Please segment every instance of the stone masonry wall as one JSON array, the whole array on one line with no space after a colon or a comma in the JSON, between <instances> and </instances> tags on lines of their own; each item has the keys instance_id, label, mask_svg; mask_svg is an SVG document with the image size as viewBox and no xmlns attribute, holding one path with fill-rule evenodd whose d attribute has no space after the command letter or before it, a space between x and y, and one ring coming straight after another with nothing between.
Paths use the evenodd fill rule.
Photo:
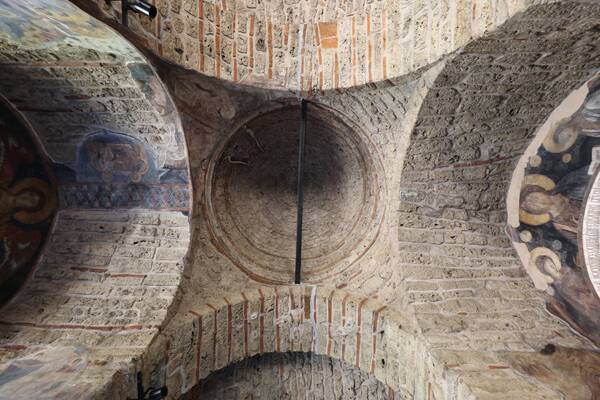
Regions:
<instances>
[{"instance_id":1,"label":"stone masonry wall","mask_svg":"<svg viewBox=\"0 0 600 400\"><path fill-rule=\"evenodd\" d=\"M537 129L556 105L595 71L600 50L597 44L598 34L593 28L598 22L596 5L558 4L533 8L484 39L471 43L444 68L424 102L412 136L402 177L399 237L403 247L402 258L411 262L401 264L407 273L410 301L423 321L423 331L443 335L482 330L494 332L490 338L480 338L488 345L511 347L511 330L534 329L537 321L543 324L536 329L546 330L542 308L533 305L544 300L528 289L530 285L505 233L505 197L514 165ZM536 31L538 39L521 42L513 38L529 33ZM471 334L468 344L476 347L478 342ZM562 31L555 31L555 26L562 26ZM508 319L498 318L505 312ZM485 314L493 309L497 314Z\"/></svg>"},{"instance_id":2,"label":"stone masonry wall","mask_svg":"<svg viewBox=\"0 0 600 400\"><path fill-rule=\"evenodd\" d=\"M151 67L133 46L117 34L65 0L45 0L10 2L0 1L0 95L8 99L33 127L51 161L59 185L59 212L48 243L34 272L13 300L2 308L0 320L0 397L21 398L112 398L99 393L109 381L119 381L126 387L134 387L136 362L173 312L190 237L189 226L190 192L185 143L178 116L169 95ZM32 363L40 367L18 375L3 373Z\"/></svg>"},{"instance_id":3,"label":"stone masonry wall","mask_svg":"<svg viewBox=\"0 0 600 400\"><path fill-rule=\"evenodd\" d=\"M220 145L245 122L264 110L271 109L294 97L288 92L241 88L159 62L159 73L173 94L183 120L190 149L195 195L193 245L177 315L160 332L140 362L146 383L168 384L174 397L189 390L208 374L251 355L275 351L311 351L344 360L370 374L403 395L419 399L516 398L539 399L567 397L569 379L589 395L585 378L573 372L584 369L580 360L594 358L594 352L581 350L585 357L572 358L567 365L550 353L544 366L554 374L549 384L531 362L543 356L535 352L549 343L590 349L590 344L544 312L542 297L533 290L503 234L504 198L513 161L519 156L536 127L566 94L588 76L597 57L597 5L567 5L536 7L512 20L502 29L470 44L466 49L432 68L424 77L384 82L312 99L332 107L351 123L364 127L364 135L378 151L386 181L386 222L383 234L362 260L361 273L352 279L339 276L316 287L261 287L223 257L222 249L215 247L204 212L208 164ZM119 375L104 389L103 398L123 398L133 382L130 375ZM415 119L416 123L405 164L404 151ZM526 360L521 364L514 362L515 356ZM404 163L402 182L397 180ZM115 336L107 335L108 345Z\"/></svg>"},{"instance_id":4,"label":"stone masonry wall","mask_svg":"<svg viewBox=\"0 0 600 400\"><path fill-rule=\"evenodd\" d=\"M1 93L19 109L38 132L46 150L54 162L73 165L77 154L77 148L86 136L99 130L111 130L135 136L155 150L163 164L174 165L184 162L181 139L177 137L176 127L164 120L156 104L140 89L148 78L134 75L152 73L144 70L144 64L126 65L125 60L117 62L90 57L76 65L71 65L73 60L57 51L56 57L63 60L39 66L31 66L26 63L4 65L1 70Z\"/></svg>"},{"instance_id":5,"label":"stone masonry wall","mask_svg":"<svg viewBox=\"0 0 600 400\"><path fill-rule=\"evenodd\" d=\"M514 167L538 128L562 99L588 79L598 67L598 5L566 3L533 7L485 38L470 43L447 64L425 99L413 132L401 182L400 225L399 234L401 267L405 272L409 306L414 309L421 329L434 355L453 367L455 384L469 386L470 390L461 389L462 395L489 396L505 396L507 387L531 392L517 382L516 375L509 369L490 369L483 366L491 361L504 365L497 355L512 351L536 351L548 343L577 347L591 347L588 342L547 313L543 294L536 291L515 253L505 232L506 217L505 198ZM502 379L503 387L495 387L488 382L494 379ZM468 356L459 356L459 352L468 352ZM483 367L475 373L477 363ZM525 398L538 396L530 392ZM466 361L471 368L461 367Z\"/></svg>"},{"instance_id":6,"label":"stone masonry wall","mask_svg":"<svg viewBox=\"0 0 600 400\"><path fill-rule=\"evenodd\" d=\"M139 357L169 314L184 266L183 259L187 251L189 232L187 217L177 212L148 213L143 211L114 211L108 216L104 211L61 211L49 244L33 275L25 286L3 310L0 319L0 359L3 365L9 364L13 358L24 357L43 348L50 349L63 347L82 348L89 359L82 376L69 378L54 390L68 390L67 383L87 382L91 385L90 392L101 382L108 379L119 369L128 370L131 359Z\"/></svg>"},{"instance_id":7,"label":"stone masonry wall","mask_svg":"<svg viewBox=\"0 0 600 400\"><path fill-rule=\"evenodd\" d=\"M37 2L1 4L6 13L0 18L2 37L0 41L0 94L9 100L32 126L52 162L59 182L60 206L64 208L136 208L188 211L190 194L185 142L178 115L170 96L152 68L133 46L113 31L65 0L41 0ZM91 160L98 151L105 152L101 162L94 164ZM130 169L143 164L142 176L136 177ZM19 21L21 30L11 29L15 20ZM104 170L113 170L112 175L102 174ZM20 30L32 33L24 38Z\"/></svg>"},{"instance_id":8,"label":"stone masonry wall","mask_svg":"<svg viewBox=\"0 0 600 400\"><path fill-rule=\"evenodd\" d=\"M299 400L386 400L401 399L377 380L345 363L322 356L303 353L290 353L282 354L272 353L244 360L210 376L181 398L183 400L193 400L207 398L215 400L236 400L247 399L276 400L284 399Z\"/></svg>"},{"instance_id":9,"label":"stone masonry wall","mask_svg":"<svg viewBox=\"0 0 600 400\"><path fill-rule=\"evenodd\" d=\"M417 318L414 330L408 328L403 342L390 340L383 353L399 361L379 376L391 386L398 384L416 398L467 398L471 396L498 396L510 386L510 398L561 398L560 390L525 374L504 355L517 354L531 361L547 343L589 349L591 345L544 311L544 298L532 288L504 233L504 196L513 166L537 126L563 97L593 71L595 54L594 5L567 5L535 7L509 22L503 29L473 43L462 52L435 66L421 78L408 77L345 91L337 91L313 98L339 112L346 120L362 127L381 158L389 205L401 195L400 206L387 208L385 230L363 260L359 275L347 279L339 276L325 283L379 302L393 310L402 312L406 319ZM203 211L207 165L214 149L241 125L262 110L272 109L290 94L231 85L171 67L159 68L187 122L198 206L194 219L194 266L178 316L155 343L145 365L154 365L153 371L144 371L147 379L157 383L166 382L180 394L188 390L206 374L237 360L236 354L243 351L244 339L228 333L229 306L234 327L257 323L243 313L239 293L255 293L258 285L222 257L222 250L213 246ZM200 340L207 357L195 355L185 345ZM570 368L556 367L556 382L565 382ZM200 316L208 331L189 329ZM412 142L403 164L405 147L413 123ZM340 313L354 313L351 305L339 307ZM530 68L531 57L546 61ZM216 326L211 324L213 312L221 316ZM461 196L468 196L455 205L446 204ZM287 331L288 320L281 320L280 329ZM455 148L447 143L448 138L457 138ZM403 372L407 365L412 369L404 379ZM430 242L441 236L449 242ZM397 181L404 163L403 180ZM232 294L221 300L225 290ZM227 349L232 342L231 359ZM500 379L506 386L494 385ZM571 64L560 66L568 58ZM414 326L404 321L401 326Z\"/></svg>"},{"instance_id":10,"label":"stone masonry wall","mask_svg":"<svg viewBox=\"0 0 600 400\"><path fill-rule=\"evenodd\" d=\"M340 360L368 374L389 387L402 398L411 398L423 374L427 358L417 337L411 319L392 310L371 298L362 298L342 290L333 290L313 286L295 285L297 286L261 287L226 294L189 308L185 313L180 312L152 345L151 351L147 352L143 363L154 367L144 370L144 379L154 386L167 385L173 398L186 393L212 373L249 357L267 353L310 352ZM116 385L113 392L119 393Z\"/></svg>"},{"instance_id":11,"label":"stone masonry wall","mask_svg":"<svg viewBox=\"0 0 600 400\"><path fill-rule=\"evenodd\" d=\"M216 245L206 213L211 197L206 190L212 185L209 170L212 160L220 158L219 150L233 133L253 118L290 104L298 105L298 99L286 92L239 86L198 75L194 72L157 62L159 74L173 94L174 100L181 112L191 155L191 173L195 187L192 242L187 279L183 283L183 296L176 316L153 343L144 358L144 381L154 386L167 384L174 397L189 390L208 374L250 355L271 351L307 351L313 342L319 353L342 359L353 365L359 360L359 367L409 397L415 390L422 391L419 376L423 376L428 354L417 355L419 346L409 332L410 314L389 323L384 339L374 337L370 323L374 305L401 304L402 271L395 267L393 255L398 221L389 217L399 193L397 182L411 125L416 118L420 103L441 65L436 66L422 78L413 77L315 99L310 108L321 107L332 110L359 133L382 166L377 172L382 177L386 218L380 229L377 241L355 265L356 275L335 274L316 287L319 334L314 334L309 310L313 287L263 287L225 257L226 250ZM373 344L384 361L373 361ZM106 393L120 393L117 384ZM336 202L327 202L326 207L340 207ZM242 217L250 209L242 208L239 212ZM275 331L280 331L281 341L275 339ZM354 295L344 299L346 289ZM329 294L332 309L327 311ZM333 338L327 339L328 326Z\"/></svg>"},{"instance_id":12,"label":"stone masonry wall","mask_svg":"<svg viewBox=\"0 0 600 400\"><path fill-rule=\"evenodd\" d=\"M55 54L59 61L33 66L25 62L5 64L0 69L0 93L16 106L32 125L54 165L59 184L60 205L64 208L117 208L140 207L151 209L165 209L185 211L189 209L189 189L185 145L173 105L149 65L142 63L128 63L124 60L114 61L103 60L104 55L98 54L83 61L74 61L57 50ZM88 172L81 171L94 169L81 161L85 143L93 139L94 135L103 135L111 137L128 137L146 151L145 159L151 166L148 175L169 172L171 178L154 177L154 185L138 186L126 185L115 181L109 182L96 179ZM5 46L4 52L12 51Z\"/></svg>"},{"instance_id":13,"label":"stone masonry wall","mask_svg":"<svg viewBox=\"0 0 600 400\"><path fill-rule=\"evenodd\" d=\"M167 59L210 76L255 85L307 91L349 87L383 80L403 75L426 65L500 25L510 17L532 5L548 2L544 0L497 0L393 1L385 0L365 1L264 1L160 0L154 3L160 12L154 21L131 15L131 28L146 38L148 47ZM116 16L118 6L109 7L101 0L100 4L108 12Z\"/></svg>"}]
</instances>

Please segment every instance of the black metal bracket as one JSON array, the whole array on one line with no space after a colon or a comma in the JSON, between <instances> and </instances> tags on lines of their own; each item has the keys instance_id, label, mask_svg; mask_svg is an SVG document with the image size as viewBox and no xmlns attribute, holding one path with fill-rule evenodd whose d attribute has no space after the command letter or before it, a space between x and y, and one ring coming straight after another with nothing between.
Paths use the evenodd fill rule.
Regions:
<instances>
[{"instance_id":1,"label":"black metal bracket","mask_svg":"<svg viewBox=\"0 0 600 400\"><path fill-rule=\"evenodd\" d=\"M168 394L168 387L164 386L158 389L152 388L148 388L145 392L144 390L142 378L142 372L140 371L136 373L137 385L137 400L161 400L165 398Z\"/></svg>"},{"instance_id":2,"label":"black metal bracket","mask_svg":"<svg viewBox=\"0 0 600 400\"><path fill-rule=\"evenodd\" d=\"M128 26L128 18L129 4L129 0L121 0L122 8L121 7L122 19L122 25L126 27Z\"/></svg>"},{"instance_id":3,"label":"black metal bracket","mask_svg":"<svg viewBox=\"0 0 600 400\"><path fill-rule=\"evenodd\" d=\"M128 25L128 18L129 4L129 0L105 0L106 3L111 3L115 1L120 1L121 3L121 22L123 26L127 27Z\"/></svg>"},{"instance_id":4,"label":"black metal bracket","mask_svg":"<svg viewBox=\"0 0 600 400\"><path fill-rule=\"evenodd\" d=\"M105 0L106 3L110 3L114 1L121 1L121 18L123 26L128 27L128 12L131 11L135 13L141 14L151 19L155 18L157 14L157 8L153 5L143 0Z\"/></svg>"},{"instance_id":5,"label":"black metal bracket","mask_svg":"<svg viewBox=\"0 0 600 400\"><path fill-rule=\"evenodd\" d=\"M143 372L139 371L136 376L137 380L137 399L140 400L144 400L144 394L142 378L142 373Z\"/></svg>"},{"instance_id":6,"label":"black metal bracket","mask_svg":"<svg viewBox=\"0 0 600 400\"><path fill-rule=\"evenodd\" d=\"M297 179L297 213L296 236L296 248L295 271L295 284L301 284L302 246L303 207L304 199L304 167L305 145L306 124L307 112L307 102L305 99L301 99L301 117L299 133Z\"/></svg>"}]
</instances>

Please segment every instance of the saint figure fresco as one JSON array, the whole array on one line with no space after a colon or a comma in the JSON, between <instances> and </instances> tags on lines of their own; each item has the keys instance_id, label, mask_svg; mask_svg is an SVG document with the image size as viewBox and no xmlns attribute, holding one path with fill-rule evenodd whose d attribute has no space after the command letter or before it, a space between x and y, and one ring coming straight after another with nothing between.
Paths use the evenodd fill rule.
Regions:
<instances>
[{"instance_id":1,"label":"saint figure fresco","mask_svg":"<svg viewBox=\"0 0 600 400\"><path fill-rule=\"evenodd\" d=\"M0 302L6 301L20 286L32 270L49 229L57 207L56 193L49 170L42 160L26 128L5 105L0 105Z\"/></svg>"}]
</instances>

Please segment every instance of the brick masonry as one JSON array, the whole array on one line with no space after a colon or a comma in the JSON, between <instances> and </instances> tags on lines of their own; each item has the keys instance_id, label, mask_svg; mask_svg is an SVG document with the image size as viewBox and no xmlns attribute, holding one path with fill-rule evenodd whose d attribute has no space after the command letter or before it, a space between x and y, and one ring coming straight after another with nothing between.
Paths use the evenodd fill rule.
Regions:
<instances>
[{"instance_id":1,"label":"brick masonry","mask_svg":"<svg viewBox=\"0 0 600 400\"><path fill-rule=\"evenodd\" d=\"M510 17L532 5L548 1L510 0L440 1L436 2L367 0L332 2L298 1L267 1L157 0L158 16L153 22L132 15L131 28L146 39L150 48L157 54L186 67L214 77L255 85L306 91L342 88L388 79L414 71L431 63L500 25ZM98 1L106 12L116 15L118 7L111 8Z\"/></svg>"},{"instance_id":2,"label":"brick masonry","mask_svg":"<svg viewBox=\"0 0 600 400\"><path fill-rule=\"evenodd\" d=\"M333 91L310 98L316 104L328 107L357 129L381 162L380 172L385 188L385 218L378 238L356 265L355 274L335 276L315 286L262 286L228 260L215 242L205 215L210 161L236 130L255 117L295 100L291 92L240 86L206 77L152 57L181 115L190 153L190 169L195 191L191 238L192 247L181 284L181 298L168 322L144 352L148 336L139 337L140 332L76 332L95 338L108 348L92 347L93 365L119 363L123 370L95 394L100 398L134 397L133 369L141 369L146 384L167 384L174 398L190 390L206 376L246 357L267 352L309 351L343 361L371 375L403 397L421 399L525 398L529 399L562 398L575 392L575 398L590 398L597 388L582 372L598 364L593 345L544 311L544 297L535 291L503 232L506 218L504 198L513 167L535 131L555 106L597 68L597 5L567 4L533 7L504 26L419 73L345 90ZM161 253L144 242L125 246L126 254L155 258ZM334 28L324 20L318 30L327 46L331 46ZM6 361L21 353L24 345L14 340L5 346ZM278 37L267 29L247 30L251 38ZM213 15L216 28L225 32L229 27L219 15ZM88 370L106 374L94 382L108 382L109 367ZM537 352L551 341L557 352L544 355ZM43 330L38 338L57 338L59 331ZM135 347L117 354L116 341ZM263 59L257 46L250 47L257 60ZM8 325L4 338L21 328ZM38 327L22 335L34 340ZM124 282L136 281L134 277L123 276ZM222 50L228 44L218 41Z\"/></svg>"},{"instance_id":3,"label":"brick masonry","mask_svg":"<svg viewBox=\"0 0 600 400\"><path fill-rule=\"evenodd\" d=\"M593 5L554 5L534 8L512 20L500 30L472 43L419 78L406 78L313 98L340 112L363 129L380 156L387 187L386 204L396 204L381 236L360 265L358 276L333 278L328 284L367 298L375 297L391 310L401 310L415 320L398 324L407 327L406 342L414 347L407 349L395 341L384 348L385 355L395 360L410 360L414 375L405 377L402 362L386 369L384 381L395 389L399 382L407 382L402 390L417 398L483 398L509 394L509 398L560 397L567 371L556 367L556 381L548 387L539 377L522 379L523 370L504 355L517 354L531 361L548 342L560 346L590 349L592 345L545 311L544 297L534 289L504 232L506 218L505 195L514 165L538 128L558 102L595 72L596 37ZM219 322L220 308L224 319L230 306L217 307L213 302L220 296L212 281L233 289L224 304L231 304L232 318L244 318L234 312L240 292L256 289L211 247L200 215L196 215L198 241L203 244L192 255L195 265L207 265L206 274L191 275L193 297L183 302L179 312L190 312L190 316L173 322L173 331L166 332L152 358L169 348L171 362L153 360L166 372L168 385L184 392L199 380L195 371L215 370L229 364L229 342L233 361L245 342L238 336L228 336L229 328L202 330L202 341L208 340L207 359L176 348L200 336L198 329L190 338L182 339L172 332L188 331L196 316ZM247 107L268 109L287 94L249 89L231 89L228 85L200 79L188 72L165 72L166 85L174 85L182 96L175 99L185 114L202 102L202 95L183 91L183 75L212 96L212 106L204 115L202 128L194 126L189 148L210 154L210 144L219 142L217 133L231 131L248 117ZM196 165L197 188L205 185L202 163ZM532 29L542 38L523 41L514 39L530 34ZM340 314L352 314L356 308L340 304ZM216 337L217 355L212 357L211 337ZM585 383L587 396L596 389ZM213 306L202 312L208 302ZM567 26L558 32L555 26Z\"/></svg>"},{"instance_id":4,"label":"brick masonry","mask_svg":"<svg viewBox=\"0 0 600 400\"><path fill-rule=\"evenodd\" d=\"M132 359L141 355L164 321L174 311L171 307L180 282L189 236L188 218L177 212L150 213L142 211L113 211L108 215L103 211L60 211L51 239L33 275L26 284L3 310L0 320L1 353L4 363L15 357L25 357L41 348L78 347L86 349L91 367L84 370L83 375L75 379L96 386L119 370L128 369ZM59 385L56 390L68 390Z\"/></svg>"},{"instance_id":5,"label":"brick masonry","mask_svg":"<svg viewBox=\"0 0 600 400\"><path fill-rule=\"evenodd\" d=\"M291 353L287 354L275 353L247 359L231 366L207 379L181 398L185 400L208 398L216 400L231 400L253 398L268 400L276 400L284 398L292 400L309 399L319 400L332 399L340 400L345 399L393 400L401 399L377 380L345 363L330 358L303 353Z\"/></svg>"},{"instance_id":6,"label":"brick masonry","mask_svg":"<svg viewBox=\"0 0 600 400\"><path fill-rule=\"evenodd\" d=\"M212 372L223 368L233 363L258 354L288 352L309 352L339 359L375 377L396 392L404 395L412 393L412 386L419 367L412 368L404 363L401 355L417 349L419 345L411 332L411 321L372 299L360 298L342 290L330 290L308 286L274 287L260 287L212 300L188 311L185 315L179 314L161 338L153 343L153 351L148 353L149 362L160 362L168 385L174 396L185 392ZM182 351L181 346L190 343L194 352Z\"/></svg>"},{"instance_id":7,"label":"brick masonry","mask_svg":"<svg viewBox=\"0 0 600 400\"><path fill-rule=\"evenodd\" d=\"M504 231L506 220L506 194L514 166L538 128L563 98L593 75L597 66L587 60L597 58L600 50L594 43L596 34L590 29L598 20L587 14L588 6L553 5L533 8L486 39L473 42L452 60L438 77L422 106L406 158L401 189L400 218L401 258L416 261L403 264L408 278L406 282L409 298L422 320L422 327L434 335L441 346L456 333L478 331L500 331L509 339L511 330L543 329L547 319L542 307L532 307L541 297L511 291L509 287L526 287L525 271L517 258ZM497 346L508 350L520 348L519 344L483 336L482 347ZM541 39L521 43L510 41L508 37L530 31L536 25ZM566 28L559 36L551 28L559 24ZM470 339L468 347L477 347L478 340ZM586 56L576 57L577 49L584 51ZM553 39L542 43L545 34ZM502 320L503 312L509 318Z\"/></svg>"},{"instance_id":8,"label":"brick masonry","mask_svg":"<svg viewBox=\"0 0 600 400\"><path fill-rule=\"evenodd\" d=\"M434 354L445 354L449 350L490 352L531 351L547 342L575 347L585 347L590 345L546 312L544 296L534 290L504 231L506 222L506 195L513 169L537 130L560 101L595 73L600 50L596 44L597 34L591 27L597 25L597 5L556 4L542 7L533 7L484 39L470 43L446 65L423 102L406 157L401 185L400 222L400 259L409 260L401 264L406 273L405 283L410 307L414 309L421 328ZM462 370L459 380L471 387L473 396L533 397L542 395L506 395L507 384L494 388L481 376L499 374L487 372L482 375ZM537 38L521 41L510 39L536 32ZM557 26L564 27L560 34L553 28ZM434 386L434 393L443 392Z\"/></svg>"},{"instance_id":9,"label":"brick masonry","mask_svg":"<svg viewBox=\"0 0 600 400\"><path fill-rule=\"evenodd\" d=\"M17 376L4 374L0 380L0 397L21 398L98 398L98 390L110 381L124 383L124 374L142 354L165 321L172 317L190 238L189 222L190 192L186 149L178 115L167 91L140 53L115 33L65 1L36 0L13 3L0 2L3 12L0 22L3 33L0 45L0 91L32 127L52 164L59 186L59 209L48 242L32 274L17 294L2 310L0 321L0 370L7 371L34 363L37 367ZM12 29L16 20L20 29Z\"/></svg>"},{"instance_id":10,"label":"brick masonry","mask_svg":"<svg viewBox=\"0 0 600 400\"><path fill-rule=\"evenodd\" d=\"M188 210L190 193L185 143L178 116L168 93L150 66L133 46L111 31L68 3L63 1L54 3L44 0L49 8L73 17L71 30L62 31L52 24L30 27L36 38L31 44L20 38L18 32L7 31L7 39L0 45L0 91L24 116L38 135L58 177L61 206L68 208L118 208L139 207L153 209ZM139 179L121 179L126 176L128 165L85 165L81 160L90 154L89 144L100 135L102 144L94 149L113 155L122 150L126 138L133 151L117 156L129 160L131 165L141 161L148 165L146 175ZM24 2L21 6L7 7L7 19L23 18L27 6ZM93 175L101 168L114 170L117 176L101 179ZM33 19L44 18L42 10L34 8ZM66 50L62 41L69 40L77 44ZM104 40L110 41L111 45L107 50ZM82 30L79 25L93 25ZM49 38L61 38L54 43Z\"/></svg>"}]
</instances>

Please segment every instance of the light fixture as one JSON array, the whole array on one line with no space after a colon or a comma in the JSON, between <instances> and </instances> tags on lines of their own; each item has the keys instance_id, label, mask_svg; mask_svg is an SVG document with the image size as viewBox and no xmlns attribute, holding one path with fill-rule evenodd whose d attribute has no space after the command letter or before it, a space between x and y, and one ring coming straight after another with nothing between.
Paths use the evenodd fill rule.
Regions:
<instances>
[{"instance_id":1,"label":"light fixture","mask_svg":"<svg viewBox=\"0 0 600 400\"><path fill-rule=\"evenodd\" d=\"M141 0L104 0L108 3L115 1L121 1L122 5L121 10L122 23L124 26L128 26L128 12L131 11L138 14L141 14L151 19L155 18L157 14L157 8L153 5L145 1Z\"/></svg>"},{"instance_id":2,"label":"light fixture","mask_svg":"<svg viewBox=\"0 0 600 400\"><path fill-rule=\"evenodd\" d=\"M168 389L165 387L163 387L159 389L149 389L146 395L145 399L150 400L161 400L165 398L168 394Z\"/></svg>"},{"instance_id":3,"label":"light fixture","mask_svg":"<svg viewBox=\"0 0 600 400\"><path fill-rule=\"evenodd\" d=\"M139 14L142 14L151 19L155 18L157 14L157 10L156 7L144 1L137 1L133 3L129 3L129 10Z\"/></svg>"}]
</instances>

